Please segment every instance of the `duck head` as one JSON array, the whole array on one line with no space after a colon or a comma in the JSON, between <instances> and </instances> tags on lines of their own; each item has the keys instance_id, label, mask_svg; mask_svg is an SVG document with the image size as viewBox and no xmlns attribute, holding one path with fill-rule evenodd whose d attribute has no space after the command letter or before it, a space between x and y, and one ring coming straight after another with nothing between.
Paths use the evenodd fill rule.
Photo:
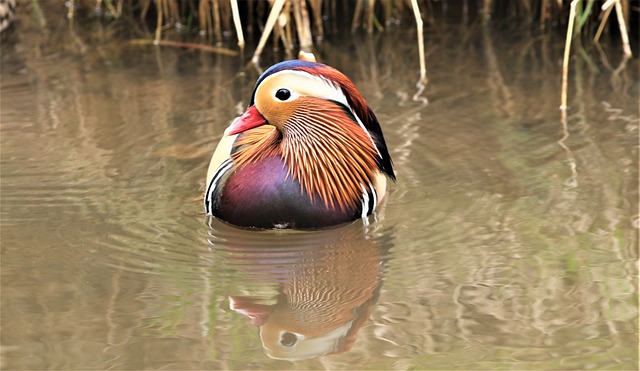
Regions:
<instances>
[{"instance_id":1,"label":"duck head","mask_svg":"<svg viewBox=\"0 0 640 371\"><path fill-rule=\"evenodd\" d=\"M227 131L227 135L246 133L238 142L240 150L234 153L233 158L240 166L274 154L282 156L292 176L311 197L317 195L326 206L344 208L357 204L366 185L380 183L376 176L381 173L395 180L391 159L379 124L373 112L355 86L345 75L330 66L308 60L292 60L279 63L266 70L256 83L249 106L242 116L234 121Z\"/></svg>"}]
</instances>

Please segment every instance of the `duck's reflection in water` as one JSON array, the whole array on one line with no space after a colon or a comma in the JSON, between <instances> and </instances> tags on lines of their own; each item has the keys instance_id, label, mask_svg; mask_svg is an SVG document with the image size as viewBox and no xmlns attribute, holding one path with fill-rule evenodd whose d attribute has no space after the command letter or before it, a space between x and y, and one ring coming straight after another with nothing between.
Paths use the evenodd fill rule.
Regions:
<instances>
[{"instance_id":1,"label":"duck's reflection in water","mask_svg":"<svg viewBox=\"0 0 640 371\"><path fill-rule=\"evenodd\" d=\"M255 296L233 295L229 297L231 309L250 318L250 323L258 327L261 341L267 355L275 359L298 360L348 351L353 345L359 330L367 321L377 300L382 281L384 254L390 246L390 233L378 234L374 229L363 226L360 222L333 229L310 232L275 231L259 232L231 230L215 221L212 226L217 229L216 235L224 237L212 243L225 246L229 264L241 273L245 285L262 287L266 284L276 288L272 294Z\"/></svg>"}]
</instances>

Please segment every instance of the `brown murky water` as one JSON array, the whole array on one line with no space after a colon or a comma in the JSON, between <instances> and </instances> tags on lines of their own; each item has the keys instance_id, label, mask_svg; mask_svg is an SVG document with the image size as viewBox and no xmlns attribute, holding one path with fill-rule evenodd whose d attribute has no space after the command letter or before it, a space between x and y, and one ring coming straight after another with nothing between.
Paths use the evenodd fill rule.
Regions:
<instances>
[{"instance_id":1,"label":"brown murky water","mask_svg":"<svg viewBox=\"0 0 640 371\"><path fill-rule=\"evenodd\" d=\"M357 223L328 231L297 233L262 233L237 230L204 216L200 199L209 158L225 126L246 105L258 72L244 68L245 58L166 48L157 49L113 40L110 29L96 24L69 30L60 16L61 26L50 20L48 34L27 19L2 45L1 97L2 367L6 369L422 369L635 369L638 364L638 59L622 63L620 49L576 49L572 63L568 117L565 129L558 109L563 39L550 33L534 36L528 31L484 29L480 26L431 28L428 34L429 105L413 100L418 64L413 31L391 30L373 36L329 37L316 54L351 77L375 110L383 127L399 175L384 210L369 227ZM285 56L265 56L265 66Z\"/></svg>"}]
</instances>

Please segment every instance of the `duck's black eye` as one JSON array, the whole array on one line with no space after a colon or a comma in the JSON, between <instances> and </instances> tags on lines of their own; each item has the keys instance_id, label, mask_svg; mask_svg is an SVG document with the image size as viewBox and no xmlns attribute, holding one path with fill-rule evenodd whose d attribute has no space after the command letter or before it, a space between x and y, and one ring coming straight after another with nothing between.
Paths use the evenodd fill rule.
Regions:
<instances>
[{"instance_id":1,"label":"duck's black eye","mask_svg":"<svg viewBox=\"0 0 640 371\"><path fill-rule=\"evenodd\" d=\"M281 335L281 341L280 339L281 344L287 347L291 347L297 343L298 339L296 335L292 333L287 332Z\"/></svg>"},{"instance_id":2,"label":"duck's black eye","mask_svg":"<svg viewBox=\"0 0 640 371\"><path fill-rule=\"evenodd\" d=\"M278 89L275 95L275 97L281 101L285 101L290 98L291 94L291 93L288 89L280 88L282 89Z\"/></svg>"}]
</instances>

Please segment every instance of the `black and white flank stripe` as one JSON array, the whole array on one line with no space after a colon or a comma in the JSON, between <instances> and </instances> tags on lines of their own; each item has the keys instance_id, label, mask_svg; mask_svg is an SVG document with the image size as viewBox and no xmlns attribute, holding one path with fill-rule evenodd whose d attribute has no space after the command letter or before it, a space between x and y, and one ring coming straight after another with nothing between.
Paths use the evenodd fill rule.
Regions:
<instances>
[{"instance_id":1,"label":"black and white flank stripe","mask_svg":"<svg viewBox=\"0 0 640 371\"><path fill-rule=\"evenodd\" d=\"M233 161L229 158L223 162L218 168L209 182L205 191L204 203L206 214L212 215L215 199L216 201L216 191L218 190L222 180L227 172L233 167Z\"/></svg>"}]
</instances>

